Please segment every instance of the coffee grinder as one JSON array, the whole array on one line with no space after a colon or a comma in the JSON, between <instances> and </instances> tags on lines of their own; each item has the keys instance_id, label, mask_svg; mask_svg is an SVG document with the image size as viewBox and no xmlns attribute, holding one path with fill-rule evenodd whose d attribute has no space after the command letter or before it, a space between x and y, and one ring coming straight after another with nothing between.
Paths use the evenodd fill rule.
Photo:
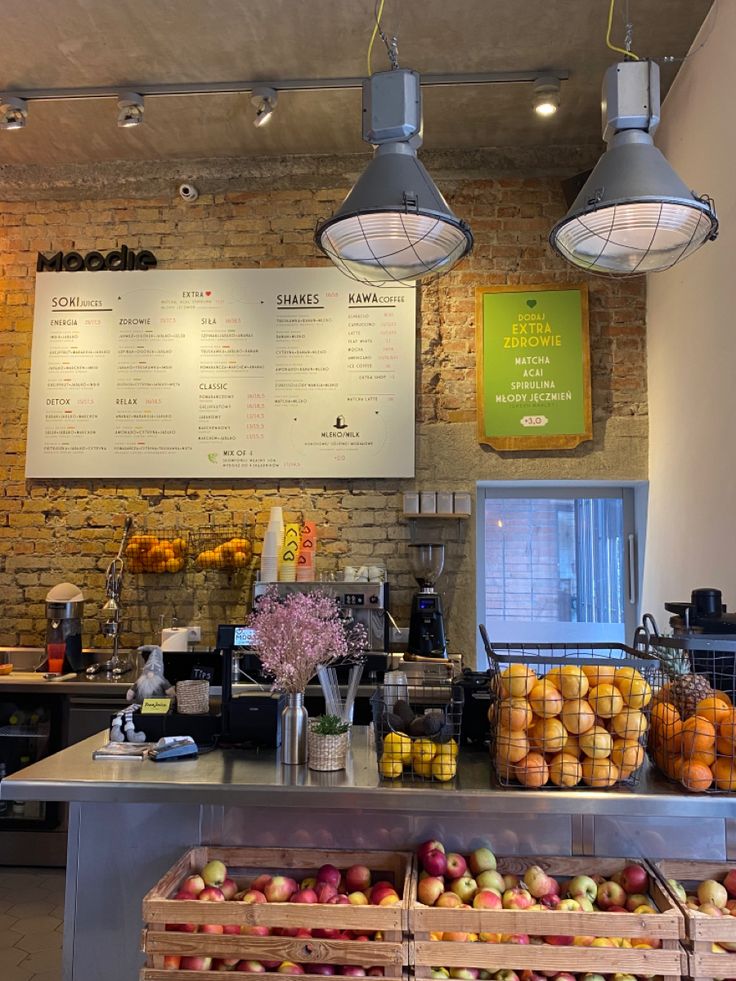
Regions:
<instances>
[{"instance_id":1,"label":"coffee grinder","mask_svg":"<svg viewBox=\"0 0 736 981\"><path fill-rule=\"evenodd\" d=\"M412 655L433 658L447 658L447 653L441 599L435 588L436 583L442 572L444 563L444 544L432 543L409 544L409 552L412 570L419 586L419 592L413 597L409 631L408 653Z\"/></svg>"}]
</instances>

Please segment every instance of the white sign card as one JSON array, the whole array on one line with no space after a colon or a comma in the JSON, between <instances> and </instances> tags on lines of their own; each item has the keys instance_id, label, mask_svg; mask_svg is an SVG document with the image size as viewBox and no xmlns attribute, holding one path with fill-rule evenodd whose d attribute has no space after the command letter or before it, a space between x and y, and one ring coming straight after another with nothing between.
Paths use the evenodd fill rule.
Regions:
<instances>
[{"instance_id":1,"label":"white sign card","mask_svg":"<svg viewBox=\"0 0 736 981\"><path fill-rule=\"evenodd\" d=\"M366 287L329 268L296 269L114 272L38 273L36 286L26 468L27 478L261 477L412 477L414 473L415 337L415 289Z\"/></svg>"}]
</instances>

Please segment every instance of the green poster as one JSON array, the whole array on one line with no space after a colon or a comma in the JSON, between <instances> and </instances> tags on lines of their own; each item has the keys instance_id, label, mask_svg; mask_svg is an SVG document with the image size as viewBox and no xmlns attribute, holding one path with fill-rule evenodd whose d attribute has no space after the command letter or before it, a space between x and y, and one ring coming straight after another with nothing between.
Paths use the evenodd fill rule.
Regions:
<instances>
[{"instance_id":1,"label":"green poster","mask_svg":"<svg viewBox=\"0 0 736 981\"><path fill-rule=\"evenodd\" d=\"M538 287L509 286L476 289L477 339L478 439L500 450L571 448L592 438L589 347L586 286L550 286Z\"/></svg>"}]
</instances>

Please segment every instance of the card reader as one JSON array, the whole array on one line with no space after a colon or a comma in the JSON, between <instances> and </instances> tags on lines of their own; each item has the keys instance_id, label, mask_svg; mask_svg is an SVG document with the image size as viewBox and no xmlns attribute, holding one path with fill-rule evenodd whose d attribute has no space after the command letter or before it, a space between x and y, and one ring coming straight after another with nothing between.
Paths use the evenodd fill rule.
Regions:
<instances>
[{"instance_id":1,"label":"card reader","mask_svg":"<svg viewBox=\"0 0 736 981\"><path fill-rule=\"evenodd\" d=\"M150 759L159 762L186 758L198 755L198 747L194 740L188 736L181 736L173 737L163 737L155 744L149 753Z\"/></svg>"}]
</instances>

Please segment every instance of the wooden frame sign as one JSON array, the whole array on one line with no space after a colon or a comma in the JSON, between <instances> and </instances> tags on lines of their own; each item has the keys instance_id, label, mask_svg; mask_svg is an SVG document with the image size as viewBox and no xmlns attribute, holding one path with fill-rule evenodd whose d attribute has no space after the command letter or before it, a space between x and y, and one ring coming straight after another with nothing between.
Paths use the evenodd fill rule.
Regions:
<instances>
[{"instance_id":1,"label":"wooden frame sign","mask_svg":"<svg viewBox=\"0 0 736 981\"><path fill-rule=\"evenodd\" d=\"M592 437L592 426L587 285L583 284L572 286L551 284L536 286L493 286L476 288L476 329L478 441L499 450L537 450L573 448Z\"/></svg>"}]
</instances>

